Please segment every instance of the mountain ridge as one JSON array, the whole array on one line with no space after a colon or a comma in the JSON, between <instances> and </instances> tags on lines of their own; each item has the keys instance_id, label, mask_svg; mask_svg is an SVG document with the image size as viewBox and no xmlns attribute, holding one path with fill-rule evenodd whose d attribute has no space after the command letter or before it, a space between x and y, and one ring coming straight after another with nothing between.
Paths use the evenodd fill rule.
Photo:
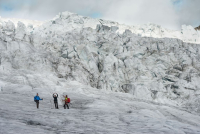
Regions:
<instances>
[{"instance_id":1,"label":"mountain ridge","mask_svg":"<svg viewBox=\"0 0 200 134\"><path fill-rule=\"evenodd\" d=\"M182 25L181 31L175 30L171 30L163 28L159 25L154 24L150 23L142 25L138 25L134 26L124 24L120 24L117 22L107 20L99 19L94 19L89 17L85 17L77 14L66 11L66 12L59 13L59 15L58 15L51 20L42 22L38 21L22 20L19 19L19 21L24 22L24 23L27 27L29 23L34 27L38 27L42 25L51 21L55 21L56 19L61 18L64 20L68 20L69 21L65 21L66 25L68 24L76 29L84 27L90 27L94 29L96 28L96 25L100 24L105 25L110 27L113 26L117 26L118 28L115 32L122 33L127 29L131 31L131 32L143 37L165 38L176 38L181 40L185 42L192 43L200 43L200 33L199 31L195 31L195 29L191 26ZM18 19L10 19L10 20L14 22L15 26L17 26ZM1 18L0 19L4 21L8 21L9 19L5 19ZM73 29L72 27L71 31Z\"/></svg>"}]
</instances>

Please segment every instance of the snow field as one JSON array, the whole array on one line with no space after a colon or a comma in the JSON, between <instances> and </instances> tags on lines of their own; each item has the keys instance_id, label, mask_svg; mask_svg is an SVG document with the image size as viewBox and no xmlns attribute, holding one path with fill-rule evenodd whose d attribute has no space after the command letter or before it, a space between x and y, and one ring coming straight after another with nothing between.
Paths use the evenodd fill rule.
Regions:
<instances>
[{"instance_id":1,"label":"snow field","mask_svg":"<svg viewBox=\"0 0 200 134\"><path fill-rule=\"evenodd\" d=\"M72 101L72 103L69 110L62 107L61 102L59 102L59 109L51 109L50 100L53 100L51 93L47 94L48 91L39 89L34 89L28 92L25 89L15 93L1 92L0 97L0 119L1 133L11 134L32 133L40 134L43 133L57 133L61 134L68 133L84 133L91 134L95 133L100 134L106 133L113 134L120 134L124 133L129 134L151 133L176 134L176 133L183 134L187 133L196 134L200 132L199 126L200 126L199 120L200 118L198 115L192 114L177 107L167 106L135 99L129 94L117 93L100 91L73 81L72 81L63 89L58 89L54 92L58 92L60 100L62 94L68 94ZM40 108L36 110L36 106L32 96L39 90L39 96L45 100L40 101Z\"/></svg>"}]
</instances>

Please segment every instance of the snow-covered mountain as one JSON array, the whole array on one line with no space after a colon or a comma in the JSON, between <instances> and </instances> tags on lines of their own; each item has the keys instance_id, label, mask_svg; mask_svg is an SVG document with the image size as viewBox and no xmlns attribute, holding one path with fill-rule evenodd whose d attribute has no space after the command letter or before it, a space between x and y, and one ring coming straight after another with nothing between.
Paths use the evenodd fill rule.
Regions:
<instances>
[{"instance_id":1,"label":"snow-covered mountain","mask_svg":"<svg viewBox=\"0 0 200 134\"><path fill-rule=\"evenodd\" d=\"M62 23L65 32L68 31L76 29L91 27L91 28L95 29L97 24L105 25L110 27L113 26L117 26L116 32L121 34L127 29L139 36L145 37L164 38L176 38L181 40L185 42L194 43L200 43L200 33L199 31L195 31L193 27L184 25L182 26L181 31L165 29L160 26L152 23L134 26L124 25L126 24L120 24L117 22L100 19L95 19L88 17L81 16L77 14L69 12L62 12L53 19L50 21L41 22L41 21L32 20L14 19L16 18L11 19L7 18L1 18L0 16L1 21L9 21L9 20L13 22L16 27L18 22L18 21L23 22L26 26L30 26L37 27L42 25L43 24L47 26L48 23L48 25L57 21L57 24ZM59 28L58 31L60 30Z\"/></svg>"},{"instance_id":2,"label":"snow-covered mountain","mask_svg":"<svg viewBox=\"0 0 200 134\"><path fill-rule=\"evenodd\" d=\"M39 92L46 96L54 92L70 92L74 96L83 94L90 98L94 94L96 100L98 97L98 90L101 97L108 92L119 103L116 99L118 94L111 92L121 92L119 98L123 100L126 95L129 99L125 100L126 104L133 99L139 101L149 102L158 104L183 107L187 110L190 110L195 113L200 111L199 101L200 87L199 83L200 79L200 44L199 31L194 30L192 26L183 26L181 31L176 31L168 30L156 25L151 24L140 26L129 26L110 21L79 16L73 13L66 12L61 13L52 20L42 23L31 22L31 25L18 22L16 27L12 20L6 21L0 18L0 78L1 94L14 94L27 95ZM200 125L196 122L197 116L190 124ZM80 87L75 86L68 83L79 83ZM99 104L103 105L105 100L109 101L108 97ZM81 87L89 89L83 91ZM95 105L92 102L89 107ZM144 116L148 113L144 111ZM192 133L198 133L197 130ZM125 109L130 106L126 105ZM93 102L91 99L87 101ZM108 104L113 108L112 104ZM102 107L96 107L97 109Z\"/></svg>"},{"instance_id":3,"label":"snow-covered mountain","mask_svg":"<svg viewBox=\"0 0 200 134\"><path fill-rule=\"evenodd\" d=\"M0 18L1 23L11 21L13 24L14 22L14 24L16 28L19 21L24 23L26 27L31 26L36 27L40 26L45 22L34 20L27 20L23 19L9 18L1 18L1 15Z\"/></svg>"}]
</instances>

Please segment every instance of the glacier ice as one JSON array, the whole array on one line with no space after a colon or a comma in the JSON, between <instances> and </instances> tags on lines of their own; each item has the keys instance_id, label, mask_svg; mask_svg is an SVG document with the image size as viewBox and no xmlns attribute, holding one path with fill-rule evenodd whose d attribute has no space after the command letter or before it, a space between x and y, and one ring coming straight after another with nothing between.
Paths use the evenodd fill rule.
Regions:
<instances>
[{"instance_id":1,"label":"glacier ice","mask_svg":"<svg viewBox=\"0 0 200 134\"><path fill-rule=\"evenodd\" d=\"M199 97L200 87L199 83L200 79L200 42L199 31L195 31L191 26L183 26L181 32L164 29L157 25L151 24L140 26L128 26L109 21L93 19L87 17L83 17L73 13L63 12L56 16L53 20L47 21L42 24L36 23L38 25L30 24L24 24L23 20L18 22L6 21L0 17L0 76L1 92L8 93L12 93L28 91L32 92L40 91L41 88L50 90L48 92L57 91L66 87L66 83L73 81L78 82L89 87L95 88L102 92L120 92L130 94L132 98L156 103L169 104L175 106L181 106L192 111L199 112L200 110Z\"/></svg>"},{"instance_id":2,"label":"glacier ice","mask_svg":"<svg viewBox=\"0 0 200 134\"><path fill-rule=\"evenodd\" d=\"M100 89L129 93L134 95L134 97L157 101L159 102L164 100L168 103L181 102L186 98L192 98L199 89L199 85L197 81L199 80L199 44L187 43L186 35L183 40L165 37L166 38L151 38L159 36L151 36L150 32L141 27L138 29L143 30L144 34L139 34L143 36L138 36L137 32L132 33L133 29L130 28L122 33L120 31L126 26L120 24L108 21L91 19L87 17L83 17L73 13L62 12L51 21L46 22L36 28L31 25L26 25L19 21L16 27L12 21L5 21L1 20L0 26L1 64L1 74L3 74L5 79L22 77L24 82L20 84L27 84L36 87L42 86L41 80L33 82L29 77L29 73L39 74L42 73L51 74L56 78L64 78L67 80L75 80L81 83ZM181 30L187 33L187 37L193 43L193 37L198 40L197 32L191 27L183 26ZM151 24L144 27L151 27L154 32L162 28L155 25ZM160 33L154 33L162 37ZM173 35L172 31L169 37ZM142 37L149 35L149 37Z\"/></svg>"}]
</instances>

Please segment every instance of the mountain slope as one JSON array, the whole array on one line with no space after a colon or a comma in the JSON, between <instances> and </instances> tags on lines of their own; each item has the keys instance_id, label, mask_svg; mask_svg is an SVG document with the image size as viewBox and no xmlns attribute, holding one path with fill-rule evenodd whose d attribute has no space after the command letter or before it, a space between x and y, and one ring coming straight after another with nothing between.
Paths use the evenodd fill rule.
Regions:
<instances>
[{"instance_id":1,"label":"mountain slope","mask_svg":"<svg viewBox=\"0 0 200 134\"><path fill-rule=\"evenodd\" d=\"M122 34L128 28L131 32L143 37L165 38L177 38L185 42L194 43L200 43L200 33L199 31L195 31L193 27L184 25L182 26L181 31L178 31L166 29L158 25L150 23L148 24L133 26L126 25L124 24L120 24L117 22L100 19L95 19L88 17L81 16L77 14L69 12L62 12L53 19L50 21L46 21L44 22L19 19L0 18L0 23L3 23L3 21L8 21L8 20L12 21L17 27L17 22L19 21L23 22L26 26L33 27L38 27L42 25L42 23L44 27L48 27L51 23L55 23L55 22L62 25L64 29L61 29L66 32L72 30L77 29L90 27L94 29L95 29L97 24L105 25L110 27L112 26L116 26L119 28L114 30L119 33ZM60 28L56 31L60 32Z\"/></svg>"},{"instance_id":2,"label":"mountain slope","mask_svg":"<svg viewBox=\"0 0 200 134\"><path fill-rule=\"evenodd\" d=\"M96 25L96 29L89 28L84 28L85 25L94 24L90 19L88 21L84 20L84 26L79 24L82 22L76 14L69 14L67 11L67 15L63 14L53 20L43 24L42 26L32 29L32 27L27 27L19 21L17 29L11 21L5 22L1 27L0 37L1 53L1 79L9 82L13 82L28 85L32 87L51 86L56 86L59 78L63 78L67 80L74 80L87 85L100 89L129 93L134 95L134 97L166 103L175 104L180 103L184 100L192 99L199 91L199 69L200 65L199 58L199 44L193 44L185 43L180 40L171 38L156 38L142 37L135 34L128 30L121 34L115 31L119 28L115 26ZM46 84L46 81L52 81L52 85Z\"/></svg>"},{"instance_id":3,"label":"mountain slope","mask_svg":"<svg viewBox=\"0 0 200 134\"><path fill-rule=\"evenodd\" d=\"M157 133L161 132L165 133L177 132L199 133L197 120L199 116L196 112L200 111L199 95L200 91L199 81L200 79L200 45L183 41L193 42L198 40L198 31L192 30L192 27L183 27L183 40L176 39L174 35L179 35L177 32L165 31L163 35L157 32L163 28L156 28L154 34L147 32L150 27L157 27L154 25L149 25L145 28L140 28L133 33L135 27L121 25L115 22L93 19L68 12L64 12L57 16L52 20L35 27L18 22L17 26L11 21L0 21L0 84L1 88L0 93L2 100L0 104L4 108L5 102L10 104L7 108L1 109L3 126L7 126L4 121L9 118L5 115L5 111L11 112L13 107L13 111L18 111L17 104L12 104L12 100L7 99L7 95L15 98L15 96L26 96L25 99L17 100L18 105L25 105L33 111L26 117L29 118L34 115L32 98L37 91L49 101L44 101L47 105L42 104L43 109L40 114L49 114L47 109L51 106L50 101L53 92L58 92L60 97L64 91L71 95L74 101L73 117L83 113L84 116L90 116L82 109L82 105L89 107L89 110L95 109L91 113L94 117L98 115L95 111L99 109L106 117L101 118L108 124L119 122L117 129L123 121L123 130L116 129L120 133L129 133L127 131L136 127L132 124L142 121L140 125L147 121L147 124L160 124L157 122L161 117L165 127L171 118L173 118L173 122L169 128L165 131L166 128L155 127L152 133ZM13 117L7 122L8 124L15 120L20 124L19 120L23 120L24 111L29 112L23 108L19 113L20 118ZM115 116L120 117L112 122L110 118L113 109L117 111ZM49 132L49 127L56 125L53 123L45 124L43 121L38 123L48 127L44 132ZM158 113L150 110L152 108L147 106L144 110L136 110L148 105L159 109ZM99 124L99 115L98 119L92 121L84 127L90 126L92 130L92 122L97 123L96 128ZM58 122L65 122L60 117L67 115L61 111L58 116ZM54 134L64 124L60 123L54 130L50 129ZM131 107L133 108L133 115L128 115L127 110ZM150 128L143 131L139 130L135 133L151 132ZM24 120L33 125L39 122L30 120ZM106 132L112 133L116 132L106 127ZM42 120L52 123L52 120L47 120L42 116ZM86 100L79 99L84 93ZM153 119L159 113L158 120L154 121ZM140 101L145 102L138 106L134 108ZM147 116L150 111L149 119L142 120ZM144 112L144 117L139 115L140 112ZM175 128L170 128L179 121ZM80 120L73 118L72 122ZM80 133L83 127L74 125L80 128ZM182 130L187 129L192 126L192 130ZM128 118L134 116L133 121ZM185 112L180 115L178 114L185 110ZM141 29L145 33L140 34ZM23 101L31 99L27 101L28 105ZM186 120L191 117L192 121ZM149 122L146 120L153 120L153 122ZM142 37L146 35L151 37ZM84 131L92 133L93 131ZM113 125L113 129L117 128ZM4 128L3 132L7 131ZM72 83L79 83L74 85ZM135 104L128 104L133 102ZM111 107L104 107L108 105ZM44 130L37 130L42 132Z\"/></svg>"},{"instance_id":4,"label":"mountain slope","mask_svg":"<svg viewBox=\"0 0 200 134\"><path fill-rule=\"evenodd\" d=\"M52 95L49 91L49 89L41 88L34 88L33 90L27 91L27 89L17 89L12 92L4 92L0 94L0 132L6 134L11 134L32 133L39 134L43 133L50 134L81 133L86 134L128 134L140 134L144 133L153 134L161 133L168 134L183 134L187 133L198 134L200 131L199 127L200 125L199 121L200 117L194 113L178 107L174 107L161 104L156 104L151 102L135 99L130 95L128 94L100 91L76 82L69 82L65 84L65 89L61 88L56 90L59 95L59 109L54 109L52 105L53 100ZM63 109L61 101L61 96L63 92L68 94L72 101L69 109ZM40 97L44 98L44 100L40 102L40 108L36 110L36 106L33 100L33 96L35 92L39 92ZM16 103L12 103L14 99Z\"/></svg>"}]
</instances>

